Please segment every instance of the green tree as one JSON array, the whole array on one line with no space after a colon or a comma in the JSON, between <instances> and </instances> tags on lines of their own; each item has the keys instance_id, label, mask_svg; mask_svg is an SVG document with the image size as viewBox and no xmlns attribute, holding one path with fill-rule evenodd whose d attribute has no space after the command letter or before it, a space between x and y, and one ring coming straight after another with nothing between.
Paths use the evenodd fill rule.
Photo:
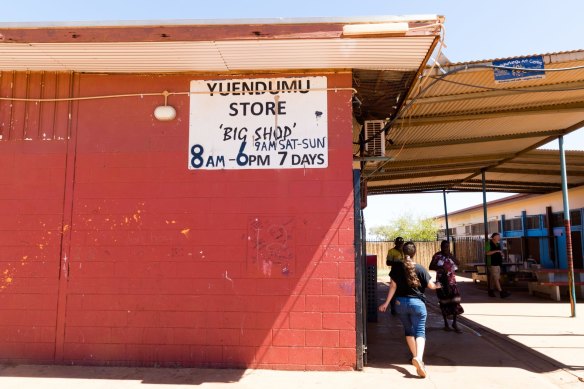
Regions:
<instances>
[{"instance_id":1,"label":"green tree","mask_svg":"<svg viewBox=\"0 0 584 389\"><path fill-rule=\"evenodd\" d=\"M437 238L438 226L433 218L416 217L409 213L406 213L391 221L386 225L373 227L369 229L369 234L377 239L390 241L399 236L403 237L406 241L410 240L415 241L435 241Z\"/></svg>"}]
</instances>

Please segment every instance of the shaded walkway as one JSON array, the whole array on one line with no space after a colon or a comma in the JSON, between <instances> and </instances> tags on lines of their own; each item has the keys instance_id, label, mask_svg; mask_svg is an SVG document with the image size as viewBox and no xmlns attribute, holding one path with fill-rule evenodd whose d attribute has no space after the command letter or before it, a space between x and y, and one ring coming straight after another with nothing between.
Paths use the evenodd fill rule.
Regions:
<instances>
[{"instance_id":1,"label":"shaded walkway","mask_svg":"<svg viewBox=\"0 0 584 389\"><path fill-rule=\"evenodd\" d=\"M549 299L528 295L526 287L515 288L511 290L513 294L510 298L503 301L497 298L487 298L484 285L475 285L467 278L460 277L460 282L465 298L465 318L479 325L484 329L489 329L511 341L516 342L540 356L545 356L556 365L569 369L572 373L584 378L584 304L577 304L576 311L578 315L574 318L570 317L570 304L566 295L561 302L556 302Z\"/></svg>"},{"instance_id":2,"label":"shaded walkway","mask_svg":"<svg viewBox=\"0 0 584 389\"><path fill-rule=\"evenodd\" d=\"M569 304L556 303L528 295L526 291L514 290L511 299L489 298L481 285L474 284L470 279L460 277L459 282L465 313L462 322L463 334L444 331L442 321L434 291L427 291L429 311L427 330L428 341L425 358L432 379L450 379L453 385L463 387L500 387L532 384L538 387L549 384L564 386L567 382L580 386L576 375L581 373L584 357L584 323L579 319L569 319ZM403 338L403 331L398 318L387 313L379 315L379 321L368 325L369 347L369 368L393 368L403 373L405 378L415 371L409 366L409 354ZM378 297L381 303L387 292L386 279L380 279L378 285Z\"/></svg>"}]
</instances>

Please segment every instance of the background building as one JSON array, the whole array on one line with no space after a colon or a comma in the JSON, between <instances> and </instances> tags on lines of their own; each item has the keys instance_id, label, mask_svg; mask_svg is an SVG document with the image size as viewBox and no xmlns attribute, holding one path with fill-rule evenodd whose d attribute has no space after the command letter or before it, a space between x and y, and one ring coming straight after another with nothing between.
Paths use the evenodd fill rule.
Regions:
<instances>
[{"instance_id":1,"label":"background building","mask_svg":"<svg viewBox=\"0 0 584 389\"><path fill-rule=\"evenodd\" d=\"M561 191L542 195L517 195L487 203L488 211L488 233L499 232L505 240L510 260L522 263L527 261L540 264L546 268L567 268L566 242L563 218L563 202ZM483 204L447 214L450 230L450 236L456 241L463 241L471 239L484 240ZM569 189L572 240L574 268L583 268L584 240L582 223L584 208L584 186ZM437 217L441 230L441 238L445 238L445 217ZM468 258L469 262L476 262L481 260L481 255L477 254L476 258ZM468 256L469 252L464 253Z\"/></svg>"}]
</instances>

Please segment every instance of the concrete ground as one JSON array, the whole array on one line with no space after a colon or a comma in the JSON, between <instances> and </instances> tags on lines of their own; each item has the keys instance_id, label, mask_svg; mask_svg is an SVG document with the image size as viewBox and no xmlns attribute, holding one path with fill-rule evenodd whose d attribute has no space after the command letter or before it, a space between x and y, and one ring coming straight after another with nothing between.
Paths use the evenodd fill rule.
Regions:
<instances>
[{"instance_id":1,"label":"concrete ground","mask_svg":"<svg viewBox=\"0 0 584 389\"><path fill-rule=\"evenodd\" d=\"M584 336L583 305L577 306L577 318L570 318L570 306L567 301L557 302L527 295L526 289L514 288L509 299L489 298L483 285L476 285L466 278L460 278L459 283L463 297L464 316L462 334L444 331L434 293L429 290L429 317L427 329L428 340L425 359L429 375L426 379L419 379L409 361L409 354L403 338L403 331L398 319L388 314L379 314L379 320L368 324L368 366L361 372L298 372L255 370L174 369L158 368L128 368L30 365L0 366L0 389L53 389L141 388L172 389L197 387L204 388L369 388L393 387L408 388L509 388L522 386L532 388L584 388ZM384 298L388 288L380 279L378 299Z\"/></svg>"}]
</instances>

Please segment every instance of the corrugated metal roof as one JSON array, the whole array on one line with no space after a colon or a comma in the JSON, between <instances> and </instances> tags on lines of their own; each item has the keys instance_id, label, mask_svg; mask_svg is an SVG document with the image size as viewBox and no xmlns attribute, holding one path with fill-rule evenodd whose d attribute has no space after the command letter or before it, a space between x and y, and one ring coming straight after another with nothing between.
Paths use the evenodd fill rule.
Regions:
<instances>
[{"instance_id":1,"label":"corrugated metal roof","mask_svg":"<svg viewBox=\"0 0 584 389\"><path fill-rule=\"evenodd\" d=\"M462 101L446 101L438 103L436 102L429 104L422 101L413 112L407 114L422 117L427 115L430 116L437 112L444 114L454 114L462 112L466 113L503 112L510 109L527 109L544 105L551 107L577 102L580 103L584 102L584 88L580 85L578 90L555 92L540 92L534 93L524 92L520 93L477 98L471 95L467 96L467 99Z\"/></svg>"},{"instance_id":2,"label":"corrugated metal roof","mask_svg":"<svg viewBox=\"0 0 584 389\"><path fill-rule=\"evenodd\" d=\"M435 147L426 147L422 148L418 147L409 148L400 150L393 150L388 156L393 157L394 161L407 160L414 160L426 158L430 155L434 158L440 158L447 159L454 156L461 157L474 157L479 156L487 151L492 154L506 155L510 155L517 150L528 147L534 143L534 139L519 139L510 141L502 140L491 142L481 142L469 140L468 143L449 145L443 145ZM535 138L536 141L546 139L544 138ZM391 161L386 166L391 167Z\"/></svg>"},{"instance_id":3,"label":"corrugated metal roof","mask_svg":"<svg viewBox=\"0 0 584 389\"><path fill-rule=\"evenodd\" d=\"M582 54L582 50L576 49L577 50L559 51L561 52L540 53L524 54L516 56L499 58L483 59L478 60L461 62L442 64L443 67L447 66L449 67L464 66L476 64L481 63L490 63L494 61L508 60L524 58L529 57L539 56L543 56L547 58L547 63L562 62L567 61L567 58L572 58L576 59L580 58Z\"/></svg>"},{"instance_id":4,"label":"corrugated metal roof","mask_svg":"<svg viewBox=\"0 0 584 389\"><path fill-rule=\"evenodd\" d=\"M358 38L354 39L338 39L284 40L201 42L146 42L80 43L76 44L62 43L0 44L0 70L35 70L97 72L142 72L225 71L279 69L329 69L348 68L414 70L420 67L435 37L422 36L418 37L375 39Z\"/></svg>"},{"instance_id":5,"label":"corrugated metal roof","mask_svg":"<svg viewBox=\"0 0 584 389\"><path fill-rule=\"evenodd\" d=\"M431 36L417 37L373 39L355 39L327 40L317 39L298 41L293 40L238 42L217 42L218 49L230 70L247 70L260 68L265 69L316 68L345 68L378 69L413 70L420 67L435 37Z\"/></svg>"},{"instance_id":6,"label":"corrugated metal roof","mask_svg":"<svg viewBox=\"0 0 584 389\"><path fill-rule=\"evenodd\" d=\"M520 114L513 116L500 116L481 119L481 115L471 115L465 120L454 117L430 117L425 122L422 117L418 123L414 120L418 118L404 119L403 125L394 128L388 133L394 144L386 147L387 150L400 149L402 145L408 145L420 143L428 143L430 148L435 143L440 141L466 143L465 140L481 138L503 137L507 139L521 135L537 137L556 130L563 130L581 117L584 111L584 107L576 112L566 112L538 113L532 112Z\"/></svg>"},{"instance_id":7,"label":"corrugated metal roof","mask_svg":"<svg viewBox=\"0 0 584 389\"><path fill-rule=\"evenodd\" d=\"M177 72L200 71L213 72L310 69L375 69L416 71L425 65L426 56L438 37L443 18L436 16L416 16L412 17L379 17L347 19L282 19L258 21L221 22L217 21L184 21L122 25L105 25L101 24L73 26L67 25L35 26L12 24L0 24L0 70L32 70L128 73L151 72ZM373 34L347 31L348 26L361 26L373 27Z\"/></svg>"},{"instance_id":8,"label":"corrugated metal roof","mask_svg":"<svg viewBox=\"0 0 584 389\"><path fill-rule=\"evenodd\" d=\"M417 71L389 70L353 69L353 87L356 89L357 93L354 99L354 116L360 123L370 118L383 118L395 116L399 108L416 77ZM355 141L358 141L358 130L355 135Z\"/></svg>"},{"instance_id":9,"label":"corrugated metal roof","mask_svg":"<svg viewBox=\"0 0 584 389\"><path fill-rule=\"evenodd\" d=\"M493 69L481 69L483 70L456 73L434 84L420 96L416 100L408 114L418 116L433 115L437 113L453 112L494 112L504 110L537 107L543 105L558 105L568 102L584 102L584 89L581 80L584 80L584 69L578 69L568 72L546 73L545 78L498 84L494 83ZM581 65L582 61L550 65L550 68L571 67Z\"/></svg>"},{"instance_id":10,"label":"corrugated metal roof","mask_svg":"<svg viewBox=\"0 0 584 389\"><path fill-rule=\"evenodd\" d=\"M357 91L353 104L355 117L361 124L364 119L381 115L394 115L401 106L417 75L421 72L438 40L444 18L436 15L413 15L409 16L383 16L348 18L271 19L235 20L196 20L129 22L45 23L0 23L0 70L94 72L99 73L258 72L353 69L354 87ZM363 33L362 27L367 27L367 33Z\"/></svg>"},{"instance_id":11,"label":"corrugated metal roof","mask_svg":"<svg viewBox=\"0 0 584 389\"><path fill-rule=\"evenodd\" d=\"M543 193L560 189L559 155L557 151L533 150L539 146L584 126L584 68L584 50L564 53L544 55L545 69L573 69L546 73L544 78L495 83L493 68L471 68L473 62L443 66L444 71L453 73L442 74L436 69L432 70L431 78L421 81L414 89L423 93L411 95L410 108L400 111L400 118L392 122L387 136L386 155L392 159L388 162L368 162L363 172L368 182L368 193L373 194L444 190L476 191L482 189L481 170L486 172L487 190L512 192ZM568 159L568 176L570 185L584 185L584 153L570 152Z\"/></svg>"}]
</instances>

